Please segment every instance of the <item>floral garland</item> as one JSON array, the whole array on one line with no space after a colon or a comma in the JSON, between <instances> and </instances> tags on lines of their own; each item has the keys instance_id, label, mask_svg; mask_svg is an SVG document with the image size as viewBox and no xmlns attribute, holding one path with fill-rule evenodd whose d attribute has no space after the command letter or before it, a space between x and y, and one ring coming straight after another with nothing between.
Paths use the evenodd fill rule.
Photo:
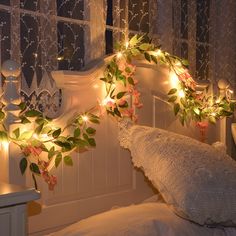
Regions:
<instances>
[{"instance_id":1,"label":"floral garland","mask_svg":"<svg viewBox=\"0 0 236 236\"><path fill-rule=\"evenodd\" d=\"M73 162L70 154L74 151L86 151L96 146L96 142L94 137L96 133L95 125L100 123L101 116L106 112L111 115L120 119L127 117L136 122L137 118L133 108L141 108L140 93L136 87L138 82L134 77L135 71L135 67L132 63L132 58L137 58L144 57L148 62L166 66L177 80L176 86L168 92L169 102L173 104L175 116L178 116L183 125L189 123L192 119L200 124L204 121L208 121L214 123L219 119L223 117L232 115L234 108L234 104L226 97L222 97L216 98L196 91L196 83L191 76L187 68L188 64L187 61L170 54L155 46L147 36L141 36L135 35L130 40L124 44L120 43L116 45L117 52L107 64L105 68L103 78L100 78L104 83L106 87L106 95L103 101L100 101L95 107L84 113L80 113L71 119L64 128L58 127L54 127L53 120L47 117L41 112L34 110L28 110L24 104L19 105L21 110L20 115L21 123L33 126L32 130L24 130L20 127L16 128L10 135L3 123L5 116L3 109L0 110L0 120L2 128L0 131L0 142L11 142L15 144L21 149L23 156L20 162L20 170L23 175L28 167L33 177L36 190L38 188L36 178L36 176L41 176L48 185L51 191L57 183L57 177L51 174L51 170L55 167L57 168L63 160L65 165L72 166Z\"/></svg>"}]
</instances>

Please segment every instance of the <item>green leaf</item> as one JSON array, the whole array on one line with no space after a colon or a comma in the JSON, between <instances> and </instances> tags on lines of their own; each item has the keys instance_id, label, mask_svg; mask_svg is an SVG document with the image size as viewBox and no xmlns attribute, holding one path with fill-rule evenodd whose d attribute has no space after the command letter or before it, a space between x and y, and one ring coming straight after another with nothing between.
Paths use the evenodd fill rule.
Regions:
<instances>
[{"instance_id":1,"label":"green leaf","mask_svg":"<svg viewBox=\"0 0 236 236\"><path fill-rule=\"evenodd\" d=\"M18 105L21 111L25 110L26 106L26 103L23 102Z\"/></svg>"},{"instance_id":2,"label":"green leaf","mask_svg":"<svg viewBox=\"0 0 236 236\"><path fill-rule=\"evenodd\" d=\"M180 109L180 107L179 103L175 103L174 106L174 111L175 117L177 115Z\"/></svg>"},{"instance_id":3,"label":"green leaf","mask_svg":"<svg viewBox=\"0 0 236 236\"><path fill-rule=\"evenodd\" d=\"M93 138L89 138L88 141L89 145L93 147L97 146L96 145L95 139Z\"/></svg>"},{"instance_id":4,"label":"green leaf","mask_svg":"<svg viewBox=\"0 0 236 236\"><path fill-rule=\"evenodd\" d=\"M151 45L148 43L144 43L140 45L139 48L144 51L146 51L150 49Z\"/></svg>"},{"instance_id":5,"label":"green leaf","mask_svg":"<svg viewBox=\"0 0 236 236\"><path fill-rule=\"evenodd\" d=\"M82 148L86 147L88 144L88 142L82 139L77 139L75 142L77 146L81 147Z\"/></svg>"},{"instance_id":6,"label":"green leaf","mask_svg":"<svg viewBox=\"0 0 236 236\"><path fill-rule=\"evenodd\" d=\"M138 49L134 48L133 49L132 47L131 52L133 55L133 56L137 56L141 53L140 52Z\"/></svg>"},{"instance_id":7,"label":"green leaf","mask_svg":"<svg viewBox=\"0 0 236 236\"><path fill-rule=\"evenodd\" d=\"M44 124L43 122L42 124L41 124L35 129L35 133L38 134L40 134L43 128Z\"/></svg>"},{"instance_id":8,"label":"green leaf","mask_svg":"<svg viewBox=\"0 0 236 236\"><path fill-rule=\"evenodd\" d=\"M156 64L157 64L157 58L153 55L149 55L151 56L151 60Z\"/></svg>"},{"instance_id":9,"label":"green leaf","mask_svg":"<svg viewBox=\"0 0 236 236\"><path fill-rule=\"evenodd\" d=\"M0 110L0 120L3 120L5 117L5 113L4 112Z\"/></svg>"},{"instance_id":10,"label":"green leaf","mask_svg":"<svg viewBox=\"0 0 236 236\"><path fill-rule=\"evenodd\" d=\"M172 95L176 93L177 91L177 89L176 88L172 88L168 93L168 95Z\"/></svg>"},{"instance_id":11,"label":"green leaf","mask_svg":"<svg viewBox=\"0 0 236 236\"><path fill-rule=\"evenodd\" d=\"M116 95L117 99L121 99L126 93L125 90L124 92L120 92Z\"/></svg>"},{"instance_id":12,"label":"green leaf","mask_svg":"<svg viewBox=\"0 0 236 236\"><path fill-rule=\"evenodd\" d=\"M128 80L129 84L134 85L135 85L134 82L133 78L132 77L128 77Z\"/></svg>"},{"instance_id":13,"label":"green leaf","mask_svg":"<svg viewBox=\"0 0 236 236\"><path fill-rule=\"evenodd\" d=\"M55 139L60 136L61 132L61 128L60 128L56 130L52 133L53 138L55 138Z\"/></svg>"},{"instance_id":14,"label":"green leaf","mask_svg":"<svg viewBox=\"0 0 236 236\"><path fill-rule=\"evenodd\" d=\"M151 62L151 58L149 54L145 52L144 55L145 59L150 62Z\"/></svg>"},{"instance_id":15,"label":"green leaf","mask_svg":"<svg viewBox=\"0 0 236 236\"><path fill-rule=\"evenodd\" d=\"M230 102L230 107L231 111L234 111L235 107L235 102Z\"/></svg>"},{"instance_id":16,"label":"green leaf","mask_svg":"<svg viewBox=\"0 0 236 236\"><path fill-rule=\"evenodd\" d=\"M71 156L65 156L64 159L64 163L68 166L73 166L73 162Z\"/></svg>"},{"instance_id":17,"label":"green leaf","mask_svg":"<svg viewBox=\"0 0 236 236\"><path fill-rule=\"evenodd\" d=\"M62 160L62 154L60 153L58 153L55 159L55 167L57 168L61 162Z\"/></svg>"},{"instance_id":18,"label":"green leaf","mask_svg":"<svg viewBox=\"0 0 236 236\"><path fill-rule=\"evenodd\" d=\"M20 129L18 128L14 130L13 133L15 135L16 139L18 139L20 135Z\"/></svg>"},{"instance_id":19,"label":"green leaf","mask_svg":"<svg viewBox=\"0 0 236 236\"><path fill-rule=\"evenodd\" d=\"M28 163L26 158L24 158L26 157L22 158L19 164L20 165L20 169L22 176L24 174L27 168Z\"/></svg>"},{"instance_id":20,"label":"green leaf","mask_svg":"<svg viewBox=\"0 0 236 236\"><path fill-rule=\"evenodd\" d=\"M50 160L55 154L55 147L53 147L55 146L51 147L48 153L48 159Z\"/></svg>"},{"instance_id":21,"label":"green leaf","mask_svg":"<svg viewBox=\"0 0 236 236\"><path fill-rule=\"evenodd\" d=\"M171 96L168 100L168 102L175 102L177 100L177 96Z\"/></svg>"},{"instance_id":22,"label":"green leaf","mask_svg":"<svg viewBox=\"0 0 236 236\"><path fill-rule=\"evenodd\" d=\"M210 116L208 119L210 123L215 124L216 122L216 118L214 116Z\"/></svg>"},{"instance_id":23,"label":"green leaf","mask_svg":"<svg viewBox=\"0 0 236 236\"><path fill-rule=\"evenodd\" d=\"M86 130L86 132L90 135L92 135L96 133L96 130L94 128L90 127L89 126Z\"/></svg>"},{"instance_id":24,"label":"green leaf","mask_svg":"<svg viewBox=\"0 0 236 236\"><path fill-rule=\"evenodd\" d=\"M99 124L101 122L99 120L94 118L90 118L89 121L93 123Z\"/></svg>"},{"instance_id":25,"label":"green leaf","mask_svg":"<svg viewBox=\"0 0 236 236\"><path fill-rule=\"evenodd\" d=\"M37 117L42 115L42 113L36 110L29 110L25 112L25 116L28 117Z\"/></svg>"},{"instance_id":26,"label":"green leaf","mask_svg":"<svg viewBox=\"0 0 236 236\"><path fill-rule=\"evenodd\" d=\"M89 138L87 134L83 133L83 136L85 140L88 140Z\"/></svg>"},{"instance_id":27,"label":"green leaf","mask_svg":"<svg viewBox=\"0 0 236 236\"><path fill-rule=\"evenodd\" d=\"M35 131L25 131L20 135L19 139L23 140L27 140L31 138L34 132Z\"/></svg>"},{"instance_id":28,"label":"green leaf","mask_svg":"<svg viewBox=\"0 0 236 236\"><path fill-rule=\"evenodd\" d=\"M21 123L24 124L31 123L31 121L24 116L21 116L20 119L21 119Z\"/></svg>"},{"instance_id":29,"label":"green leaf","mask_svg":"<svg viewBox=\"0 0 236 236\"><path fill-rule=\"evenodd\" d=\"M99 79L107 83L108 81L108 79L104 77L105 78L101 78Z\"/></svg>"},{"instance_id":30,"label":"green leaf","mask_svg":"<svg viewBox=\"0 0 236 236\"><path fill-rule=\"evenodd\" d=\"M138 37L138 35L134 35L131 39L130 38L129 45L133 47L134 46L139 42Z\"/></svg>"},{"instance_id":31,"label":"green leaf","mask_svg":"<svg viewBox=\"0 0 236 236\"><path fill-rule=\"evenodd\" d=\"M74 137L79 137L81 133L80 128L76 128L74 131Z\"/></svg>"},{"instance_id":32,"label":"green leaf","mask_svg":"<svg viewBox=\"0 0 236 236\"><path fill-rule=\"evenodd\" d=\"M114 111L115 115L118 115L116 116L121 117L121 114L119 110L117 109L119 108L114 108Z\"/></svg>"},{"instance_id":33,"label":"green leaf","mask_svg":"<svg viewBox=\"0 0 236 236\"><path fill-rule=\"evenodd\" d=\"M195 114L200 115L200 110L198 108L194 107L193 110Z\"/></svg>"},{"instance_id":34,"label":"green leaf","mask_svg":"<svg viewBox=\"0 0 236 236\"><path fill-rule=\"evenodd\" d=\"M38 174L40 174L40 171L38 165L34 163L31 163L30 165L30 169L33 173Z\"/></svg>"},{"instance_id":35,"label":"green leaf","mask_svg":"<svg viewBox=\"0 0 236 236\"><path fill-rule=\"evenodd\" d=\"M189 66L189 64L188 60L184 59L182 59L181 62L184 66Z\"/></svg>"}]
</instances>

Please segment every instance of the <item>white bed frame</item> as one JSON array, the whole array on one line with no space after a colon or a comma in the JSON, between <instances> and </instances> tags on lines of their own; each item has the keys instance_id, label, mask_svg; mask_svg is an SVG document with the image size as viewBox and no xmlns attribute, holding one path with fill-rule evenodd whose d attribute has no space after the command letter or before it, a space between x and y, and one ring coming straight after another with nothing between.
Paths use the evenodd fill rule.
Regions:
<instances>
[{"instance_id":1,"label":"white bed frame","mask_svg":"<svg viewBox=\"0 0 236 236\"><path fill-rule=\"evenodd\" d=\"M32 236L40 235L57 230L65 226L78 220L109 209L115 206L126 205L139 202L148 197L153 195L153 191L141 171L135 170L132 165L129 152L119 147L117 136L118 132L117 123L110 117L105 116L98 128L96 136L97 144L96 149L80 154L73 154L74 167L67 167L62 165L54 171L58 178L58 184L53 192L48 191L47 185L43 182L39 181L39 187L42 196L40 202L29 205L29 231ZM138 79L144 105L143 109L136 111L139 116L139 124L163 128L194 137L198 137L197 129L194 127L183 128L173 115L172 108L166 101L166 95L170 88L168 76L169 72L167 68L159 68L155 65L151 65L143 61L136 61L137 70L135 77ZM57 71L52 72L52 76L56 82L58 88L62 90L63 102L61 113L55 123L62 125L76 112L85 110L95 105L97 98L102 98L104 94L104 88L102 83L99 79L102 75L105 63L108 58L92 66L93 68L83 72ZM219 139L220 135L220 129L216 127L209 132L209 143ZM21 183L25 183L28 186L33 186L31 177L27 175L26 179L21 179ZM16 159L19 154L15 155L10 156Z\"/></svg>"}]
</instances>

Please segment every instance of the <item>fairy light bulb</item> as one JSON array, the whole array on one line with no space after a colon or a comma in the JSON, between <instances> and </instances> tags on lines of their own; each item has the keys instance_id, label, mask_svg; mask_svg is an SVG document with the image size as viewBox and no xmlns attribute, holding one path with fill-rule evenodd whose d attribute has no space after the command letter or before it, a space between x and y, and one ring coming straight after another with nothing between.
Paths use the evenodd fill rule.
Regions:
<instances>
[{"instance_id":1,"label":"fairy light bulb","mask_svg":"<svg viewBox=\"0 0 236 236\"><path fill-rule=\"evenodd\" d=\"M215 114L217 113L213 112L212 111L211 116L215 117L217 115Z\"/></svg>"},{"instance_id":2,"label":"fairy light bulb","mask_svg":"<svg viewBox=\"0 0 236 236\"><path fill-rule=\"evenodd\" d=\"M106 106L107 104L111 102L112 103L114 103L114 99L110 98L111 97L107 97L104 99L103 100L101 104L102 106Z\"/></svg>"},{"instance_id":3,"label":"fairy light bulb","mask_svg":"<svg viewBox=\"0 0 236 236\"><path fill-rule=\"evenodd\" d=\"M157 57L161 56L162 52L159 48L158 50L154 51L152 54Z\"/></svg>"},{"instance_id":4,"label":"fairy light bulb","mask_svg":"<svg viewBox=\"0 0 236 236\"><path fill-rule=\"evenodd\" d=\"M119 59L123 56L122 52L118 52L117 55L118 60Z\"/></svg>"},{"instance_id":5,"label":"fairy light bulb","mask_svg":"<svg viewBox=\"0 0 236 236\"><path fill-rule=\"evenodd\" d=\"M184 98L185 96L185 92L182 90L181 89L178 93L178 94L180 98Z\"/></svg>"},{"instance_id":6,"label":"fairy light bulb","mask_svg":"<svg viewBox=\"0 0 236 236\"><path fill-rule=\"evenodd\" d=\"M129 41L125 42L125 48L127 49L129 46L129 42L127 42Z\"/></svg>"},{"instance_id":7,"label":"fairy light bulb","mask_svg":"<svg viewBox=\"0 0 236 236\"><path fill-rule=\"evenodd\" d=\"M172 71L170 74L170 83L172 88L178 88L179 86L179 81L178 77L175 72Z\"/></svg>"},{"instance_id":8,"label":"fairy light bulb","mask_svg":"<svg viewBox=\"0 0 236 236\"><path fill-rule=\"evenodd\" d=\"M87 122L89 120L88 116L84 115L83 114L82 118L84 122Z\"/></svg>"}]
</instances>

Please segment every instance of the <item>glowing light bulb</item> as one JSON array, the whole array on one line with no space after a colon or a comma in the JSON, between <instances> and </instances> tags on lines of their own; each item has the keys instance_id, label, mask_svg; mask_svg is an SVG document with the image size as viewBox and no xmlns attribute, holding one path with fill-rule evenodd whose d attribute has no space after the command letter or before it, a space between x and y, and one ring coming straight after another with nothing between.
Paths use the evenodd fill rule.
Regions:
<instances>
[{"instance_id":1,"label":"glowing light bulb","mask_svg":"<svg viewBox=\"0 0 236 236\"><path fill-rule=\"evenodd\" d=\"M179 61L178 60L175 64L175 66L180 67L178 66L182 66L181 62Z\"/></svg>"},{"instance_id":2,"label":"glowing light bulb","mask_svg":"<svg viewBox=\"0 0 236 236\"><path fill-rule=\"evenodd\" d=\"M214 117L217 115L215 114L217 113L213 112L210 114Z\"/></svg>"},{"instance_id":3,"label":"glowing light bulb","mask_svg":"<svg viewBox=\"0 0 236 236\"><path fill-rule=\"evenodd\" d=\"M157 57L160 56L161 56L162 52L159 48L157 51L152 52L153 55Z\"/></svg>"},{"instance_id":4,"label":"glowing light bulb","mask_svg":"<svg viewBox=\"0 0 236 236\"><path fill-rule=\"evenodd\" d=\"M38 139L39 138L37 134L35 132L33 135L33 138Z\"/></svg>"},{"instance_id":5,"label":"glowing light bulb","mask_svg":"<svg viewBox=\"0 0 236 236\"><path fill-rule=\"evenodd\" d=\"M88 116L84 115L82 117L83 121L87 122L89 120Z\"/></svg>"},{"instance_id":6,"label":"glowing light bulb","mask_svg":"<svg viewBox=\"0 0 236 236\"><path fill-rule=\"evenodd\" d=\"M7 151L9 147L9 142L7 141L2 141L1 144L1 149L4 149L2 150Z\"/></svg>"},{"instance_id":7,"label":"glowing light bulb","mask_svg":"<svg viewBox=\"0 0 236 236\"><path fill-rule=\"evenodd\" d=\"M129 42L128 41L126 42L125 43L126 50L129 46Z\"/></svg>"},{"instance_id":8,"label":"glowing light bulb","mask_svg":"<svg viewBox=\"0 0 236 236\"><path fill-rule=\"evenodd\" d=\"M58 62L59 61L61 61L65 58L62 56L61 56L57 57Z\"/></svg>"},{"instance_id":9,"label":"glowing light bulb","mask_svg":"<svg viewBox=\"0 0 236 236\"><path fill-rule=\"evenodd\" d=\"M183 90L180 90L178 93L178 94L180 98L184 98L185 96L185 94Z\"/></svg>"},{"instance_id":10,"label":"glowing light bulb","mask_svg":"<svg viewBox=\"0 0 236 236\"><path fill-rule=\"evenodd\" d=\"M117 57L118 59L122 57L123 56L122 52L118 52L117 55Z\"/></svg>"},{"instance_id":11,"label":"glowing light bulb","mask_svg":"<svg viewBox=\"0 0 236 236\"><path fill-rule=\"evenodd\" d=\"M170 74L170 83L172 88L178 88L179 86L179 81L178 77L175 72L172 71Z\"/></svg>"},{"instance_id":12,"label":"glowing light bulb","mask_svg":"<svg viewBox=\"0 0 236 236\"><path fill-rule=\"evenodd\" d=\"M104 99L103 100L101 104L103 106L105 106L109 103L114 103L114 99L109 98L111 97L107 97Z\"/></svg>"},{"instance_id":13,"label":"glowing light bulb","mask_svg":"<svg viewBox=\"0 0 236 236\"><path fill-rule=\"evenodd\" d=\"M232 94L234 93L234 91L230 89L228 89L228 92Z\"/></svg>"}]
</instances>

